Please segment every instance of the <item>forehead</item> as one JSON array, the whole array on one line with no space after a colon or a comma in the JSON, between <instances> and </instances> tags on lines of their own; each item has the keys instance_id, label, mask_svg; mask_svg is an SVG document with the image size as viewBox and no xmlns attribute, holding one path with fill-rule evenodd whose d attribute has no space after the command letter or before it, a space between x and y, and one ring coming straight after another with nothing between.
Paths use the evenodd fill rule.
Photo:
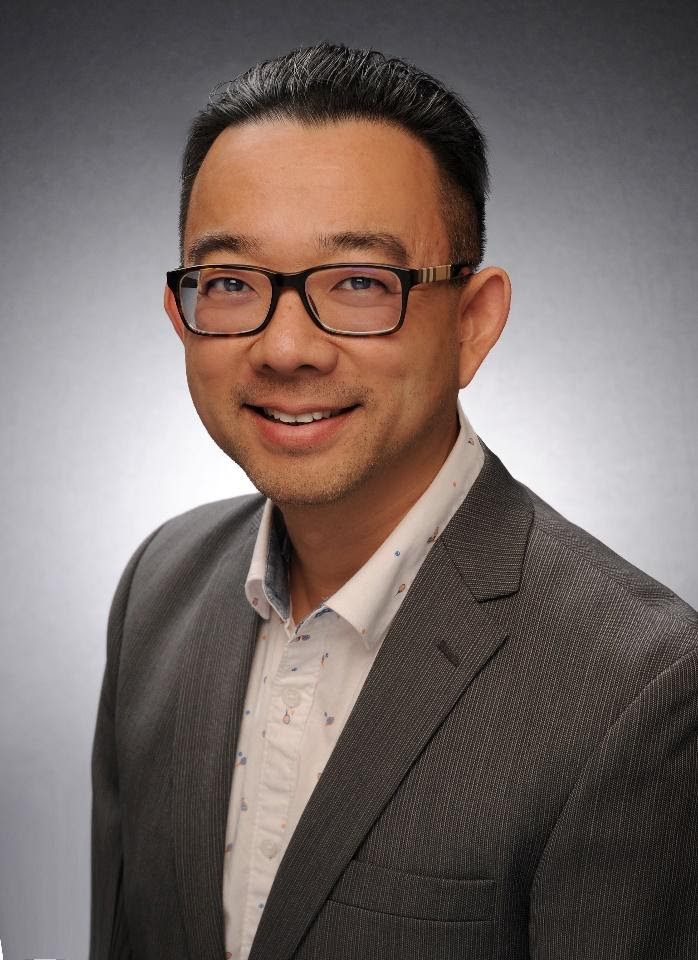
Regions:
<instances>
[{"instance_id":1,"label":"forehead","mask_svg":"<svg viewBox=\"0 0 698 960\"><path fill-rule=\"evenodd\" d=\"M389 232L401 238L411 255L418 257L424 247L447 252L448 240L441 209L441 184L438 167L428 147L402 128L381 122L350 120L312 125L291 121L262 121L229 128L217 137L205 158L193 185L185 233L185 249L205 233L232 232L254 237L263 246L275 248L284 239L301 244L310 243L312 237L345 231Z\"/></svg>"}]
</instances>

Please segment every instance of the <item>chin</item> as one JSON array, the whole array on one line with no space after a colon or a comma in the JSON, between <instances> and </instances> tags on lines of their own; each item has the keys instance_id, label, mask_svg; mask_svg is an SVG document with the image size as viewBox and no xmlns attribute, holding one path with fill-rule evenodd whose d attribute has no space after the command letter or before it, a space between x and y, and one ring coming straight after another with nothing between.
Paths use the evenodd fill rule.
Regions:
<instances>
[{"instance_id":1,"label":"chin","mask_svg":"<svg viewBox=\"0 0 698 960\"><path fill-rule=\"evenodd\" d=\"M289 462L283 469L258 468L254 464L237 461L258 491L279 506L301 506L316 507L337 504L348 498L358 489L365 485L375 469L374 463L355 463L345 460L340 464L329 464L323 468L309 464Z\"/></svg>"},{"instance_id":2,"label":"chin","mask_svg":"<svg viewBox=\"0 0 698 960\"><path fill-rule=\"evenodd\" d=\"M225 445L219 443L224 452L238 464L258 491L276 504L283 506L320 506L337 504L351 497L357 490L365 487L381 473L381 467L385 457L378 457L368 445L354 444L330 456L307 457L303 455L282 457L277 459L259 455L256 449L241 442L232 443L229 438Z\"/></svg>"},{"instance_id":3,"label":"chin","mask_svg":"<svg viewBox=\"0 0 698 960\"><path fill-rule=\"evenodd\" d=\"M279 506L320 506L340 503L351 491L355 485L337 482L338 478L328 477L323 480L315 477L313 481L309 482L302 478L295 481L287 476L283 477L258 476L248 473L248 477L257 489L266 497Z\"/></svg>"}]
</instances>

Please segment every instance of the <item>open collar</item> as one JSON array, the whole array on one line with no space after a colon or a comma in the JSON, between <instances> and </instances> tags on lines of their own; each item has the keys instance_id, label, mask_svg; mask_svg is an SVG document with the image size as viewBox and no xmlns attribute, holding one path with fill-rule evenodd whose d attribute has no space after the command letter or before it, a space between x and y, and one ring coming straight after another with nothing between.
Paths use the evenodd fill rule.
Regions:
<instances>
[{"instance_id":1,"label":"open collar","mask_svg":"<svg viewBox=\"0 0 698 960\"><path fill-rule=\"evenodd\" d=\"M333 611L351 626L368 650L374 649L381 643L428 553L468 494L484 464L484 453L476 434L458 402L459 432L455 444L433 481L392 532L354 576L321 605ZM273 608L284 622L291 616L288 589L288 566L290 547L280 511L267 499L245 585L247 600L265 620Z\"/></svg>"}]
</instances>

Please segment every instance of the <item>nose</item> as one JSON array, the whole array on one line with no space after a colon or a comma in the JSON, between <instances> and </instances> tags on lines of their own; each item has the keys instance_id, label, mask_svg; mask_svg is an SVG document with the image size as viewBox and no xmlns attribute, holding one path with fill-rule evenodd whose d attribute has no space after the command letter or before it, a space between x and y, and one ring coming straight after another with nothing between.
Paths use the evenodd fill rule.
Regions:
<instances>
[{"instance_id":1,"label":"nose","mask_svg":"<svg viewBox=\"0 0 698 960\"><path fill-rule=\"evenodd\" d=\"M335 340L317 326L307 312L297 291L289 288L281 291L273 316L264 330L255 337L249 352L249 360L256 372L290 377L300 373L328 374L336 367L338 356L338 346Z\"/></svg>"}]
</instances>

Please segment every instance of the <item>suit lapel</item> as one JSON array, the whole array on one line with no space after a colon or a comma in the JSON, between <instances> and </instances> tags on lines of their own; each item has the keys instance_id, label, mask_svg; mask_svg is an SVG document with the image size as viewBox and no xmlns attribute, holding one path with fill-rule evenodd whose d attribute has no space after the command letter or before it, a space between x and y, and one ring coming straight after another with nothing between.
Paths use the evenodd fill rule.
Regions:
<instances>
[{"instance_id":1,"label":"suit lapel","mask_svg":"<svg viewBox=\"0 0 698 960\"><path fill-rule=\"evenodd\" d=\"M469 684L506 639L506 634L477 601L517 590L532 513L530 501L488 450L484 467L470 494L428 556L393 623L347 723L290 842L275 879L251 951L250 960L289 960L346 866L414 762Z\"/></svg>"},{"instance_id":2,"label":"suit lapel","mask_svg":"<svg viewBox=\"0 0 698 960\"><path fill-rule=\"evenodd\" d=\"M221 890L223 872L224 840L237 737L259 620L244 594L244 583L259 517L248 529L248 540L241 546L233 541L213 572L199 600L197 612L188 625L188 649L181 675L173 750L173 827L175 846L175 864L183 918L190 955L198 960L220 960L225 950Z\"/></svg>"}]
</instances>

